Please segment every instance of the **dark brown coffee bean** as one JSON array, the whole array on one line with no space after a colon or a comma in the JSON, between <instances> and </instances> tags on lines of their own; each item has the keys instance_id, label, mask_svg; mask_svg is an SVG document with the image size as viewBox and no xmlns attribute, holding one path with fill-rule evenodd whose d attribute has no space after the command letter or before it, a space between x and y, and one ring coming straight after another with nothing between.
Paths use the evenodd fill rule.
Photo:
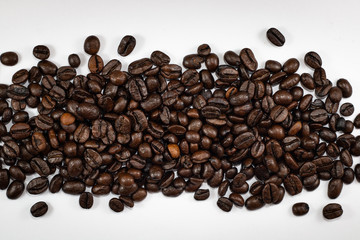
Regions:
<instances>
[{"instance_id":1,"label":"dark brown coffee bean","mask_svg":"<svg viewBox=\"0 0 360 240\"><path fill-rule=\"evenodd\" d=\"M36 203L31 207L30 211L33 217L40 217L46 214L48 210L48 206L45 202L41 201Z\"/></svg>"},{"instance_id":2,"label":"dark brown coffee bean","mask_svg":"<svg viewBox=\"0 0 360 240\"><path fill-rule=\"evenodd\" d=\"M113 198L109 201L109 205L110 209L114 211L115 212L122 212L124 209L124 204L117 198Z\"/></svg>"},{"instance_id":3,"label":"dark brown coffee bean","mask_svg":"<svg viewBox=\"0 0 360 240\"><path fill-rule=\"evenodd\" d=\"M80 195L79 200L79 205L84 209L90 209L93 205L93 195L91 193L87 192L84 192Z\"/></svg>"},{"instance_id":4,"label":"dark brown coffee bean","mask_svg":"<svg viewBox=\"0 0 360 240\"><path fill-rule=\"evenodd\" d=\"M270 116L273 121L277 123L279 123L283 121L287 118L289 112L288 111L284 106L278 105L271 109Z\"/></svg>"},{"instance_id":5,"label":"dark brown coffee bean","mask_svg":"<svg viewBox=\"0 0 360 240\"><path fill-rule=\"evenodd\" d=\"M9 185L7 189L6 194L9 199L15 199L19 198L22 194L25 188L24 183L16 180Z\"/></svg>"},{"instance_id":6,"label":"dark brown coffee bean","mask_svg":"<svg viewBox=\"0 0 360 240\"><path fill-rule=\"evenodd\" d=\"M151 60L156 66L160 66L160 67L162 66L170 63L170 57L164 53L160 51L154 51L151 55Z\"/></svg>"},{"instance_id":7,"label":"dark brown coffee bean","mask_svg":"<svg viewBox=\"0 0 360 240\"><path fill-rule=\"evenodd\" d=\"M291 58L287 60L283 65L283 71L287 73L287 74L291 74L295 73L298 69L300 64L298 60L295 58Z\"/></svg>"},{"instance_id":8,"label":"dark brown coffee bean","mask_svg":"<svg viewBox=\"0 0 360 240\"><path fill-rule=\"evenodd\" d=\"M142 59L137 60L129 64L128 70L130 74L137 75L141 74L152 68L153 64L150 59L146 58L142 58Z\"/></svg>"},{"instance_id":9,"label":"dark brown coffee bean","mask_svg":"<svg viewBox=\"0 0 360 240\"><path fill-rule=\"evenodd\" d=\"M278 62L274 60L267 60L265 64L265 68L271 72L272 73L276 73L280 71L281 71L282 67L282 65Z\"/></svg>"},{"instance_id":10,"label":"dark brown coffee bean","mask_svg":"<svg viewBox=\"0 0 360 240\"><path fill-rule=\"evenodd\" d=\"M49 183L47 178L45 177L39 177L31 180L28 184L26 188L29 193L32 194L39 194L44 192L48 189Z\"/></svg>"},{"instance_id":11,"label":"dark brown coffee bean","mask_svg":"<svg viewBox=\"0 0 360 240\"><path fill-rule=\"evenodd\" d=\"M343 210L340 204L334 203L333 203L326 205L323 209L323 216L327 219L332 219L340 217L343 213Z\"/></svg>"},{"instance_id":12,"label":"dark brown coffee bean","mask_svg":"<svg viewBox=\"0 0 360 240\"><path fill-rule=\"evenodd\" d=\"M303 202L301 202L294 204L292 207L292 211L295 216L301 216L306 215L309 211L309 206L308 204Z\"/></svg>"},{"instance_id":13,"label":"dark brown coffee bean","mask_svg":"<svg viewBox=\"0 0 360 240\"><path fill-rule=\"evenodd\" d=\"M251 49L247 48L243 48L240 53L240 57L241 61L247 69L254 72L257 69L258 65L257 61Z\"/></svg>"},{"instance_id":14,"label":"dark brown coffee bean","mask_svg":"<svg viewBox=\"0 0 360 240\"><path fill-rule=\"evenodd\" d=\"M51 180L49 186L49 191L52 193L56 193L60 191L62 187L63 182L63 178L62 176L58 174L59 175L55 175Z\"/></svg>"},{"instance_id":15,"label":"dark brown coffee bean","mask_svg":"<svg viewBox=\"0 0 360 240\"><path fill-rule=\"evenodd\" d=\"M48 47L43 45L37 45L39 46L35 46L33 50L33 55L37 58L41 60L45 60L49 58L50 54L50 51Z\"/></svg>"},{"instance_id":16,"label":"dark brown coffee bean","mask_svg":"<svg viewBox=\"0 0 360 240\"><path fill-rule=\"evenodd\" d=\"M345 103L341 105L340 109L340 113L344 116L348 116L352 115L354 111L354 107L353 104L349 103Z\"/></svg>"},{"instance_id":17,"label":"dark brown coffee bean","mask_svg":"<svg viewBox=\"0 0 360 240\"><path fill-rule=\"evenodd\" d=\"M25 87L21 85L15 84L13 84L9 86L7 90L7 96L12 99L15 100L23 100L27 97L29 96L29 92L28 88Z\"/></svg>"},{"instance_id":18,"label":"dark brown coffee bean","mask_svg":"<svg viewBox=\"0 0 360 240\"><path fill-rule=\"evenodd\" d=\"M338 88L340 88L342 92L343 97L346 98L350 97L352 94L353 90L351 84L347 81L349 80L343 79L339 79L336 84Z\"/></svg>"},{"instance_id":19,"label":"dark brown coffee bean","mask_svg":"<svg viewBox=\"0 0 360 240\"><path fill-rule=\"evenodd\" d=\"M129 55L133 50L134 49L136 44L136 40L133 36L129 35L127 35L123 37L119 45L118 50L117 50L120 55L124 57Z\"/></svg>"},{"instance_id":20,"label":"dark brown coffee bean","mask_svg":"<svg viewBox=\"0 0 360 240\"><path fill-rule=\"evenodd\" d=\"M226 212L230 212L232 208L233 204L234 203L229 200L229 199L225 197L222 197L218 199L217 204L220 209Z\"/></svg>"},{"instance_id":21,"label":"dark brown coffee bean","mask_svg":"<svg viewBox=\"0 0 360 240\"><path fill-rule=\"evenodd\" d=\"M70 54L68 58L68 62L71 67L75 68L79 67L81 62L80 57L76 54Z\"/></svg>"},{"instance_id":22,"label":"dark brown coffee bean","mask_svg":"<svg viewBox=\"0 0 360 240\"><path fill-rule=\"evenodd\" d=\"M18 62L18 55L14 52L5 52L0 55L0 62L3 64L7 66L13 66L17 64Z\"/></svg>"},{"instance_id":23,"label":"dark brown coffee bean","mask_svg":"<svg viewBox=\"0 0 360 240\"><path fill-rule=\"evenodd\" d=\"M330 199L334 199L338 197L342 191L343 183L341 179L334 179L334 178L329 182L328 187L328 196Z\"/></svg>"},{"instance_id":24,"label":"dark brown coffee bean","mask_svg":"<svg viewBox=\"0 0 360 240\"><path fill-rule=\"evenodd\" d=\"M321 58L316 52L310 51L305 56L304 60L307 65L314 69L320 68L322 65L322 60Z\"/></svg>"},{"instance_id":25,"label":"dark brown coffee bean","mask_svg":"<svg viewBox=\"0 0 360 240\"><path fill-rule=\"evenodd\" d=\"M289 174L284 180L284 185L286 190L290 195L294 195L299 194L302 190L303 185L302 184L301 180L297 176L293 174Z\"/></svg>"},{"instance_id":26,"label":"dark brown coffee bean","mask_svg":"<svg viewBox=\"0 0 360 240\"><path fill-rule=\"evenodd\" d=\"M261 197L262 196L256 195L252 196L250 196L245 202L245 207L249 210L256 210L264 206L265 205Z\"/></svg>"},{"instance_id":27,"label":"dark brown coffee bean","mask_svg":"<svg viewBox=\"0 0 360 240\"><path fill-rule=\"evenodd\" d=\"M10 175L8 170L6 169L0 169L0 188L1 190L5 190L8 186L10 181Z\"/></svg>"},{"instance_id":28,"label":"dark brown coffee bean","mask_svg":"<svg viewBox=\"0 0 360 240\"><path fill-rule=\"evenodd\" d=\"M271 28L269 29L268 30L266 34L268 39L271 43L272 43L277 46L283 46L285 42L285 38L281 32L277 29L275 28Z\"/></svg>"},{"instance_id":29,"label":"dark brown coffee bean","mask_svg":"<svg viewBox=\"0 0 360 240\"><path fill-rule=\"evenodd\" d=\"M301 85L305 88L310 90L314 90L315 88L315 83L312 76L308 73L305 73L301 74L301 79L300 77Z\"/></svg>"},{"instance_id":30,"label":"dark brown coffee bean","mask_svg":"<svg viewBox=\"0 0 360 240\"><path fill-rule=\"evenodd\" d=\"M84 183L80 181L75 180L73 181L67 181L63 184L62 189L65 193L70 194L77 195L83 193L85 190L85 185Z\"/></svg>"},{"instance_id":31,"label":"dark brown coffee bean","mask_svg":"<svg viewBox=\"0 0 360 240\"><path fill-rule=\"evenodd\" d=\"M92 35L92 36L87 37L84 42L84 51L89 54L92 55L93 55L97 54L100 48L100 41L97 37Z\"/></svg>"}]
</instances>

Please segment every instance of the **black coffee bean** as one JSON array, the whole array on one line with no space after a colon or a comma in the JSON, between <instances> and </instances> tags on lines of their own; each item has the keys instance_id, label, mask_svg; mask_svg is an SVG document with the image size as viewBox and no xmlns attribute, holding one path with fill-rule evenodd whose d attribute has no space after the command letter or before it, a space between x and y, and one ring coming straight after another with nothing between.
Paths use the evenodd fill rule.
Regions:
<instances>
[{"instance_id":1,"label":"black coffee bean","mask_svg":"<svg viewBox=\"0 0 360 240\"><path fill-rule=\"evenodd\" d=\"M115 212L120 212L124 210L124 204L117 198L112 198L109 202L109 207Z\"/></svg>"},{"instance_id":2,"label":"black coffee bean","mask_svg":"<svg viewBox=\"0 0 360 240\"><path fill-rule=\"evenodd\" d=\"M332 219L340 217L343 213L343 210L340 204L334 203L333 203L326 205L323 209L323 216L327 219Z\"/></svg>"},{"instance_id":3,"label":"black coffee bean","mask_svg":"<svg viewBox=\"0 0 360 240\"><path fill-rule=\"evenodd\" d=\"M86 38L84 44L84 51L89 54L92 55L93 55L97 54L100 48L100 41L97 37L92 35Z\"/></svg>"},{"instance_id":4,"label":"black coffee bean","mask_svg":"<svg viewBox=\"0 0 360 240\"><path fill-rule=\"evenodd\" d=\"M354 111L354 107L353 104L349 103L345 103L341 105L340 109L340 113L344 116L348 116L352 115Z\"/></svg>"},{"instance_id":5,"label":"black coffee bean","mask_svg":"<svg viewBox=\"0 0 360 240\"><path fill-rule=\"evenodd\" d=\"M277 46L283 46L285 42L285 38L281 32L278 29L274 28L270 28L269 30L268 28L267 34L266 32L267 37L271 43L272 43Z\"/></svg>"},{"instance_id":6,"label":"black coffee bean","mask_svg":"<svg viewBox=\"0 0 360 240\"><path fill-rule=\"evenodd\" d=\"M42 193L48 189L49 183L47 178L43 177L39 177L31 180L28 184L26 188L29 193L32 194L38 194Z\"/></svg>"},{"instance_id":7,"label":"black coffee bean","mask_svg":"<svg viewBox=\"0 0 360 240\"><path fill-rule=\"evenodd\" d=\"M22 194L25 188L24 183L16 180L9 185L7 189L6 194L9 199L15 199L19 198Z\"/></svg>"},{"instance_id":8,"label":"black coffee bean","mask_svg":"<svg viewBox=\"0 0 360 240\"><path fill-rule=\"evenodd\" d=\"M18 62L18 55L14 52L5 52L0 55L0 62L3 64L7 66L13 66L17 64Z\"/></svg>"},{"instance_id":9,"label":"black coffee bean","mask_svg":"<svg viewBox=\"0 0 360 240\"><path fill-rule=\"evenodd\" d=\"M233 202L231 202L228 198L224 197L222 197L218 199L217 204L220 209L226 212L230 212L233 206Z\"/></svg>"},{"instance_id":10,"label":"black coffee bean","mask_svg":"<svg viewBox=\"0 0 360 240\"><path fill-rule=\"evenodd\" d=\"M78 55L74 53L75 54L70 54L68 57L68 62L71 67L76 68L80 66L81 61L79 56Z\"/></svg>"},{"instance_id":11,"label":"black coffee bean","mask_svg":"<svg viewBox=\"0 0 360 240\"><path fill-rule=\"evenodd\" d=\"M36 203L31 207L30 211L33 217L40 217L46 214L48 210L48 206L46 202L41 201Z\"/></svg>"},{"instance_id":12,"label":"black coffee bean","mask_svg":"<svg viewBox=\"0 0 360 240\"><path fill-rule=\"evenodd\" d=\"M80 196L79 199L79 203L82 208L86 209L90 209L92 207L93 203L93 195L91 193L87 192L83 192Z\"/></svg>"},{"instance_id":13,"label":"black coffee bean","mask_svg":"<svg viewBox=\"0 0 360 240\"><path fill-rule=\"evenodd\" d=\"M132 36L131 35L127 35L123 37L119 45L118 49L118 53L123 57L128 55L132 52L135 47L136 43L136 39Z\"/></svg>"},{"instance_id":14,"label":"black coffee bean","mask_svg":"<svg viewBox=\"0 0 360 240\"><path fill-rule=\"evenodd\" d=\"M304 60L307 65L314 69L320 68L322 65L322 60L321 58L316 52L310 51L305 56Z\"/></svg>"},{"instance_id":15,"label":"black coffee bean","mask_svg":"<svg viewBox=\"0 0 360 240\"><path fill-rule=\"evenodd\" d=\"M306 215L309 211L309 206L308 204L303 202L301 202L294 204L292 207L292 211L295 216L301 216Z\"/></svg>"}]
</instances>

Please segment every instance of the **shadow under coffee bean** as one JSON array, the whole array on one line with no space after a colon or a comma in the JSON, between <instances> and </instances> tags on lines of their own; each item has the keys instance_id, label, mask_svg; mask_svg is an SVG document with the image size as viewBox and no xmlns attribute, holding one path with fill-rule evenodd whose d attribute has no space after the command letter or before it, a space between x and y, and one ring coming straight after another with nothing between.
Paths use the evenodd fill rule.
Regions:
<instances>
[{"instance_id":1,"label":"shadow under coffee bean","mask_svg":"<svg viewBox=\"0 0 360 240\"><path fill-rule=\"evenodd\" d=\"M203 201L209 198L210 192L203 184L218 189L217 206L227 213L237 206L253 211L267 205L279 204L287 194L292 195L300 194L304 188L309 191L315 190L322 181L328 181L328 198L335 199L340 195L344 184L360 181L360 165L353 166L353 156L360 156L360 137L352 134L354 128L360 128L360 115L356 116L353 122L344 118L353 114L355 109L352 103L343 103L343 99L351 96L353 91L350 82L343 78L331 84L323 68L321 56L312 50L304 56L305 63L315 71L311 73L297 73L301 62L293 57L282 64L274 60L267 60L264 67L259 65L254 52L247 47L238 52L226 51L224 55L225 64L220 65L219 57L208 44L198 45L197 52L186 55L183 59L183 67L173 63L167 54L159 50L130 63L125 71L119 59L107 61L100 56L100 40L95 36L88 36L84 42L84 50L88 55L89 72L81 74L76 69L81 63L79 56L73 53L68 56L68 66L57 66L49 60L51 50L42 44L34 47L33 54L39 61L36 67L16 71L9 84L0 84L0 140L4 143L1 147L0 189L6 190L8 199L18 199L25 190L31 194L38 195L48 190L52 193L62 192L79 196L79 205L86 210L93 206L94 196L113 194L108 207L116 212L122 212L125 208L145 199L148 193L162 192L164 196L175 197L185 192L193 192L195 200ZM128 34L119 42L118 53L123 57L129 56L136 46L136 39ZM324 207L323 214L326 219L331 219L341 216L343 211L339 204L331 204ZM273 44L281 47L285 42L285 38L277 29L271 28L266 35ZM8 52L1 55L1 62L6 65L15 65L18 60L16 53ZM46 203L38 202L31 209L31 214L36 217L44 215L48 208ZM307 203L296 203L292 209L295 216L306 215L310 208ZM30 118L25 107L37 108L39 114ZM250 196L244 200L243 195L249 192ZM254 178L255 182L250 186L248 181ZM24 183L26 177L29 181L26 187ZM9 130L4 126L11 122Z\"/></svg>"}]
</instances>

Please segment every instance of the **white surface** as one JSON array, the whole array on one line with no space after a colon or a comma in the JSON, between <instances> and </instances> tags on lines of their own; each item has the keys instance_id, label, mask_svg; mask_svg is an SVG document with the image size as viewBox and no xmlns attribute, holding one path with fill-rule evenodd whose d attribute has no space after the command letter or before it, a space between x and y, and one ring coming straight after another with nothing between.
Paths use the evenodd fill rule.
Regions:
<instances>
[{"instance_id":1,"label":"white surface","mask_svg":"<svg viewBox=\"0 0 360 240\"><path fill-rule=\"evenodd\" d=\"M87 57L83 52L83 41L89 34L96 34L101 40L100 54L105 61L118 57L126 69L131 61L150 55L152 51L158 49L167 53L174 63L181 64L183 55L196 52L198 44L206 42L222 58L224 51L231 50L238 52L244 47L252 47L261 68L267 59L274 59L283 62L292 56L301 59L301 71L311 71L304 66L302 59L305 53L313 49L320 54L329 79L335 81L341 77L348 79L354 87L354 96L346 101L352 101L358 114L360 97L357 91L360 86L359 76L360 28L359 1L229 1L128 1L76 1L72 0L52 1L28 1L0 0L0 52L14 50L20 54L20 62L14 67L0 66L0 82L9 83L13 73L20 68L29 68L38 62L32 55L32 47L38 44L45 44L51 48L51 60L57 64L67 65L67 55L79 52L83 63L79 71L85 74ZM323 181L315 192L304 192L292 198L288 194L280 205L268 206L254 212L235 207L231 213L224 213L216 207L217 191L211 191L211 198L203 202L196 202L191 194L184 194L174 199L167 198L160 194L149 194L146 200L119 214L112 212L108 207L108 201L113 195L96 198L92 210L82 210L78 204L78 197L61 194L43 194L39 196L24 195L18 200L7 200L4 190L0 192L0 239L115 239L215 239L263 239L269 235L269 239L356 239L360 215L359 199L360 195L360 184L356 182L349 186L344 186L341 196L334 201L327 198L327 183ZM137 40L136 48L130 56L123 58L116 53L120 39L127 34L133 34ZM329 202L340 202L345 212L339 220L327 221L322 218L322 207ZM265 36L266 29L275 26L286 36L286 45L281 48L270 45ZM48 215L35 220L28 211L31 205L40 200L48 201L50 207ZM291 212L291 205L299 201L307 201L311 210L305 217L294 217ZM354 164L359 163L359 158L355 157Z\"/></svg>"}]
</instances>

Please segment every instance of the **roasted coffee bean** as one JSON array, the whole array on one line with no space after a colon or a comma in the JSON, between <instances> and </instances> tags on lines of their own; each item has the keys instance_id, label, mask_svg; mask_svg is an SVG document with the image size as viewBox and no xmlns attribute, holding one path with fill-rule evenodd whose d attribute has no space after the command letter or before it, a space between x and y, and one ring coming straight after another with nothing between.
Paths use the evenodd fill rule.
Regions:
<instances>
[{"instance_id":1,"label":"roasted coffee bean","mask_svg":"<svg viewBox=\"0 0 360 240\"><path fill-rule=\"evenodd\" d=\"M13 66L17 64L18 62L18 55L14 52L5 52L0 55L0 59L1 63L7 66Z\"/></svg>"},{"instance_id":2,"label":"roasted coffee bean","mask_svg":"<svg viewBox=\"0 0 360 240\"><path fill-rule=\"evenodd\" d=\"M62 189L65 193L70 194L77 195L83 193L85 190L85 185L84 183L80 181L75 180L73 181L67 181L63 184Z\"/></svg>"},{"instance_id":3,"label":"roasted coffee bean","mask_svg":"<svg viewBox=\"0 0 360 240\"><path fill-rule=\"evenodd\" d=\"M329 182L328 187L328 196L330 199L334 199L338 197L342 191L343 183L341 179L334 179L334 178Z\"/></svg>"},{"instance_id":4,"label":"roasted coffee bean","mask_svg":"<svg viewBox=\"0 0 360 240\"><path fill-rule=\"evenodd\" d=\"M68 62L71 67L75 68L79 67L81 62L80 57L76 54L70 54L68 58Z\"/></svg>"},{"instance_id":5,"label":"roasted coffee bean","mask_svg":"<svg viewBox=\"0 0 360 240\"><path fill-rule=\"evenodd\" d=\"M280 71L281 71L282 67L282 65L278 62L274 60L267 60L265 64L265 68L271 72L272 73L276 73Z\"/></svg>"},{"instance_id":6,"label":"roasted coffee bean","mask_svg":"<svg viewBox=\"0 0 360 240\"><path fill-rule=\"evenodd\" d=\"M301 216L306 215L309 211L309 206L308 204L303 202L301 202L294 204L292 207L292 211L295 216Z\"/></svg>"},{"instance_id":7,"label":"roasted coffee bean","mask_svg":"<svg viewBox=\"0 0 360 240\"><path fill-rule=\"evenodd\" d=\"M26 188L29 193L32 194L38 194L42 193L48 189L49 183L47 178L45 177L39 177L31 180L28 184Z\"/></svg>"},{"instance_id":8,"label":"roasted coffee bean","mask_svg":"<svg viewBox=\"0 0 360 240\"><path fill-rule=\"evenodd\" d=\"M314 69L320 68L322 65L322 60L321 58L316 52L310 51L305 56L304 60L307 65Z\"/></svg>"},{"instance_id":9,"label":"roasted coffee bean","mask_svg":"<svg viewBox=\"0 0 360 240\"><path fill-rule=\"evenodd\" d=\"M352 115L354 111L354 107L353 104L349 103L345 103L341 105L340 109L340 113L344 116L350 116Z\"/></svg>"},{"instance_id":10,"label":"roasted coffee bean","mask_svg":"<svg viewBox=\"0 0 360 240\"><path fill-rule=\"evenodd\" d=\"M291 74L295 73L298 69L300 64L298 60L294 58L291 58L287 60L283 65L283 71L287 73L287 74Z\"/></svg>"},{"instance_id":11,"label":"roasted coffee bean","mask_svg":"<svg viewBox=\"0 0 360 240\"><path fill-rule=\"evenodd\" d=\"M337 87L341 89L343 97L346 98L347 98L351 96L353 91L352 88L351 84L347 81L349 80L343 79L339 79L336 83Z\"/></svg>"},{"instance_id":12,"label":"roasted coffee bean","mask_svg":"<svg viewBox=\"0 0 360 240\"><path fill-rule=\"evenodd\" d=\"M254 72L257 69L258 65L257 61L251 49L247 48L243 48L240 53L240 57L241 61L247 69Z\"/></svg>"},{"instance_id":13,"label":"roasted coffee bean","mask_svg":"<svg viewBox=\"0 0 360 240\"><path fill-rule=\"evenodd\" d=\"M247 199L246 199L245 203L245 207L249 210L256 210L264 206L265 205L261 197L262 196L256 195L252 196L251 196Z\"/></svg>"},{"instance_id":14,"label":"roasted coffee bean","mask_svg":"<svg viewBox=\"0 0 360 240\"><path fill-rule=\"evenodd\" d=\"M91 193L87 192L84 192L80 195L79 200L79 205L84 209L90 209L93 205L93 195Z\"/></svg>"},{"instance_id":15,"label":"roasted coffee bean","mask_svg":"<svg viewBox=\"0 0 360 240\"><path fill-rule=\"evenodd\" d=\"M343 213L343 210L340 204L334 203L333 203L326 205L323 209L323 216L327 219L332 219L340 217Z\"/></svg>"},{"instance_id":16,"label":"roasted coffee bean","mask_svg":"<svg viewBox=\"0 0 360 240\"><path fill-rule=\"evenodd\" d=\"M218 68L219 64L219 59L217 55L213 53L210 53L210 54L206 56L205 63L207 69L211 72L213 72Z\"/></svg>"},{"instance_id":17,"label":"roasted coffee bean","mask_svg":"<svg viewBox=\"0 0 360 240\"><path fill-rule=\"evenodd\" d=\"M120 55L124 57L129 55L133 50L134 49L136 44L136 40L133 36L129 35L127 35L123 37L119 45L118 50L117 50Z\"/></svg>"},{"instance_id":18,"label":"roasted coffee bean","mask_svg":"<svg viewBox=\"0 0 360 240\"><path fill-rule=\"evenodd\" d=\"M7 189L6 194L9 199L15 199L19 198L22 194L25 188L24 183L16 180L9 185Z\"/></svg>"},{"instance_id":19,"label":"roasted coffee bean","mask_svg":"<svg viewBox=\"0 0 360 240\"><path fill-rule=\"evenodd\" d=\"M153 63L157 66L161 67L162 66L170 63L170 57L164 53L160 51L155 51L151 54L151 58L150 58Z\"/></svg>"},{"instance_id":20,"label":"roasted coffee bean","mask_svg":"<svg viewBox=\"0 0 360 240\"><path fill-rule=\"evenodd\" d=\"M130 74L137 75L141 74L145 72L150 69L153 65L153 64L150 59L146 58L142 58L129 64L128 70Z\"/></svg>"},{"instance_id":21,"label":"roasted coffee bean","mask_svg":"<svg viewBox=\"0 0 360 240\"><path fill-rule=\"evenodd\" d=\"M124 209L124 204L117 198L113 198L109 201L109 205L110 209L114 211L115 212L122 212Z\"/></svg>"},{"instance_id":22,"label":"roasted coffee bean","mask_svg":"<svg viewBox=\"0 0 360 240\"><path fill-rule=\"evenodd\" d=\"M356 178L359 183L360 181L360 164L356 164L354 169L355 175Z\"/></svg>"},{"instance_id":23,"label":"roasted coffee bean","mask_svg":"<svg viewBox=\"0 0 360 240\"><path fill-rule=\"evenodd\" d=\"M271 28L269 29L268 30L266 34L268 39L271 43L272 43L277 46L283 46L285 42L285 38L281 32L277 29L275 28Z\"/></svg>"},{"instance_id":24,"label":"roasted coffee bean","mask_svg":"<svg viewBox=\"0 0 360 240\"><path fill-rule=\"evenodd\" d=\"M50 55L50 51L48 47L43 45L38 45L34 47L33 51L33 55L37 58L41 60L45 60L48 59Z\"/></svg>"},{"instance_id":25,"label":"roasted coffee bean","mask_svg":"<svg viewBox=\"0 0 360 240\"><path fill-rule=\"evenodd\" d=\"M51 180L49 184L49 190L51 193L55 193L60 191L62 187L63 182L63 178L62 176L58 174L59 175L55 175Z\"/></svg>"},{"instance_id":26,"label":"roasted coffee bean","mask_svg":"<svg viewBox=\"0 0 360 240\"><path fill-rule=\"evenodd\" d=\"M0 169L0 188L1 190L5 190L8 186L10 181L10 175L8 170L6 169Z\"/></svg>"},{"instance_id":27,"label":"roasted coffee bean","mask_svg":"<svg viewBox=\"0 0 360 240\"><path fill-rule=\"evenodd\" d=\"M84 51L90 55L94 55L97 54L100 48L100 41L96 36L90 35L92 36L87 37L84 42Z\"/></svg>"},{"instance_id":28,"label":"roasted coffee bean","mask_svg":"<svg viewBox=\"0 0 360 240\"><path fill-rule=\"evenodd\" d=\"M7 90L7 96L12 99L15 100L23 100L27 97L29 96L29 92L28 88L25 87L21 85L15 84L13 84L9 86Z\"/></svg>"},{"instance_id":29,"label":"roasted coffee bean","mask_svg":"<svg viewBox=\"0 0 360 240\"><path fill-rule=\"evenodd\" d=\"M36 203L31 207L30 211L33 217L40 217L46 214L48 210L48 206L46 202L41 201Z\"/></svg>"},{"instance_id":30,"label":"roasted coffee bean","mask_svg":"<svg viewBox=\"0 0 360 240\"><path fill-rule=\"evenodd\" d=\"M218 199L217 204L220 209L226 212L230 212L233 206L233 202L229 200L229 199L225 197L222 197Z\"/></svg>"},{"instance_id":31,"label":"roasted coffee bean","mask_svg":"<svg viewBox=\"0 0 360 240\"><path fill-rule=\"evenodd\" d=\"M206 200L208 197L209 199L210 193L208 189L199 189L197 190L196 191L194 195L194 199L199 200L199 201Z\"/></svg>"},{"instance_id":32,"label":"roasted coffee bean","mask_svg":"<svg viewBox=\"0 0 360 240\"><path fill-rule=\"evenodd\" d=\"M303 185L302 184L301 180L297 176L293 174L289 174L284 180L284 185L286 190L290 195L294 195L299 194L302 190Z\"/></svg>"}]
</instances>

